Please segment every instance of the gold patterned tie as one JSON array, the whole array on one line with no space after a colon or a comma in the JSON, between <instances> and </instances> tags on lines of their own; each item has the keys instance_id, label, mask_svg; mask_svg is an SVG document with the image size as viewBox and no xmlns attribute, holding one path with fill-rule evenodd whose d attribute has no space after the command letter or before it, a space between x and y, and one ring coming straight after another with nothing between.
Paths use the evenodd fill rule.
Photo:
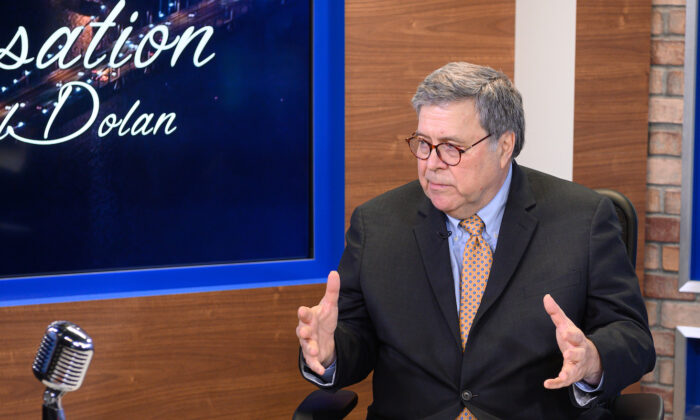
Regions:
<instances>
[{"instance_id":1,"label":"gold patterned tie","mask_svg":"<svg viewBox=\"0 0 700 420\"><path fill-rule=\"evenodd\" d=\"M466 230L470 235L464 250L460 286L460 329L461 341L463 352L466 347L471 326L479 306L485 289L493 259L491 248L482 236L485 226L480 217L476 214L460 222L459 226ZM469 411L466 406L456 420L476 419Z\"/></svg>"}]
</instances>

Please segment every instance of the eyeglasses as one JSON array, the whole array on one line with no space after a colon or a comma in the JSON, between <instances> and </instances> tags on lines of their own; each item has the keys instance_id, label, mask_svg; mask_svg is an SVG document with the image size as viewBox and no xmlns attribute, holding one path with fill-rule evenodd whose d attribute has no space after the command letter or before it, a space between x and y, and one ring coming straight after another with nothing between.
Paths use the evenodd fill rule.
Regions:
<instances>
[{"instance_id":1,"label":"eyeglasses","mask_svg":"<svg viewBox=\"0 0 700 420\"><path fill-rule=\"evenodd\" d=\"M460 148L449 143L441 143L437 145L434 145L423 137L419 136L415 133L405 139L411 151L416 158L427 161L433 149L435 149L438 157L441 161L450 166L458 165L461 159L461 155L478 144L490 137L490 133L466 148Z\"/></svg>"}]
</instances>

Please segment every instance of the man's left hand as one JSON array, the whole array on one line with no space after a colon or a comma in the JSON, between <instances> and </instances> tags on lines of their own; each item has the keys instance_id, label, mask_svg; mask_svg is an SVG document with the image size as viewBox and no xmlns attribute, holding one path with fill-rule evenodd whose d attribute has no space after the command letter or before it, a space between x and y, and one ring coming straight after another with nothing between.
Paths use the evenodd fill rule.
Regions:
<instances>
[{"instance_id":1,"label":"man's left hand","mask_svg":"<svg viewBox=\"0 0 700 420\"><path fill-rule=\"evenodd\" d=\"M556 328L556 337L559 348L563 356L563 365L558 377L544 380L544 387L548 389L556 389L565 387L582 380L594 387L600 383L602 372L602 367L598 351L594 344L585 335L567 316L548 293L543 300L544 306Z\"/></svg>"}]
</instances>

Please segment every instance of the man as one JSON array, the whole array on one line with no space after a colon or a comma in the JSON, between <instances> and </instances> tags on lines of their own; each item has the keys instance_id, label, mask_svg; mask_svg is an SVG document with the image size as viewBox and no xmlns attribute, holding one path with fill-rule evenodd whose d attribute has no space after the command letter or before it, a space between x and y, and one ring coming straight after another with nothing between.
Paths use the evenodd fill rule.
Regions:
<instances>
[{"instance_id":1,"label":"man","mask_svg":"<svg viewBox=\"0 0 700 420\"><path fill-rule=\"evenodd\" d=\"M301 346L303 376L323 387L338 389L362 380L373 370L373 403L367 410L370 419L538 418L547 419L606 416L603 405L654 366L655 353L636 276L626 254L614 209L609 201L584 187L517 165L514 160L523 146L524 117L521 96L504 74L489 68L466 63L450 63L430 74L418 88L412 102L418 116L418 129L407 141L418 162L418 180L388 192L358 207L353 213L339 270L329 275L326 293L317 307L299 307L297 332Z\"/></svg>"}]
</instances>

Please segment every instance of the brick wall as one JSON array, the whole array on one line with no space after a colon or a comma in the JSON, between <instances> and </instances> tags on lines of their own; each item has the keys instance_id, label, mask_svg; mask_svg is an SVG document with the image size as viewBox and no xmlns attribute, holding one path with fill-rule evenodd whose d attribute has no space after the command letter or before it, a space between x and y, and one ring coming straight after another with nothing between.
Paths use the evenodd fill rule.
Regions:
<instances>
[{"instance_id":1,"label":"brick wall","mask_svg":"<svg viewBox=\"0 0 700 420\"><path fill-rule=\"evenodd\" d=\"M672 419L673 391L674 337L676 325L700 326L700 299L694 294L678 293L679 245L680 220L681 152L682 138L684 39L685 29L685 0L652 0L652 7L648 150L646 228L644 268L644 290L648 312L658 358L656 368L642 379L642 390L657 393L664 396L666 419Z\"/></svg>"}]
</instances>

